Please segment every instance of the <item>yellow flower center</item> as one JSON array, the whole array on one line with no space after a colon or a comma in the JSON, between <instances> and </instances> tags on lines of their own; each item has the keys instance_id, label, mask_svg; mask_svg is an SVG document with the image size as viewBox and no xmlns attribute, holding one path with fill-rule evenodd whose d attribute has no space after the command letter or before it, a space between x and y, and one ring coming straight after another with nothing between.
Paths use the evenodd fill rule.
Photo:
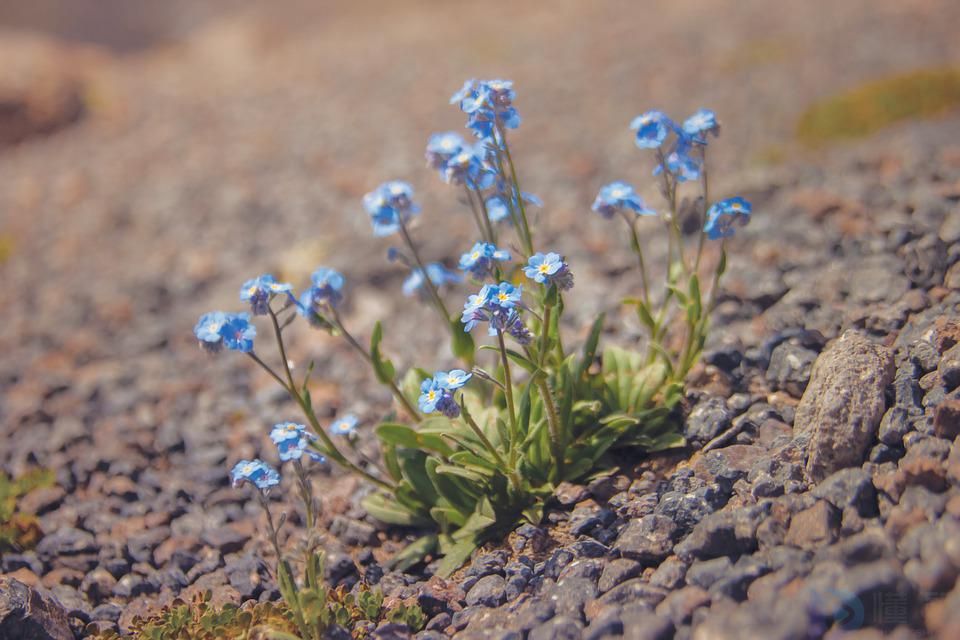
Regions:
<instances>
[{"instance_id":1,"label":"yellow flower center","mask_svg":"<svg viewBox=\"0 0 960 640\"><path fill-rule=\"evenodd\" d=\"M256 285L252 286L248 289L248 294L252 295L256 293L257 289Z\"/></svg>"},{"instance_id":2,"label":"yellow flower center","mask_svg":"<svg viewBox=\"0 0 960 640\"><path fill-rule=\"evenodd\" d=\"M538 271L542 274L547 274L550 268L550 264L545 263L538 265Z\"/></svg>"},{"instance_id":3,"label":"yellow flower center","mask_svg":"<svg viewBox=\"0 0 960 640\"><path fill-rule=\"evenodd\" d=\"M478 252L473 252L471 255L471 259L474 260L475 260L479 259L480 255L480 252L476 251Z\"/></svg>"},{"instance_id":4,"label":"yellow flower center","mask_svg":"<svg viewBox=\"0 0 960 640\"><path fill-rule=\"evenodd\" d=\"M436 392L432 390L428 392L428 397L431 401L435 399L436 397Z\"/></svg>"},{"instance_id":5,"label":"yellow flower center","mask_svg":"<svg viewBox=\"0 0 960 640\"><path fill-rule=\"evenodd\" d=\"M252 473L256 468L257 467L253 464L248 464L243 467L242 472L244 475L248 475Z\"/></svg>"}]
</instances>

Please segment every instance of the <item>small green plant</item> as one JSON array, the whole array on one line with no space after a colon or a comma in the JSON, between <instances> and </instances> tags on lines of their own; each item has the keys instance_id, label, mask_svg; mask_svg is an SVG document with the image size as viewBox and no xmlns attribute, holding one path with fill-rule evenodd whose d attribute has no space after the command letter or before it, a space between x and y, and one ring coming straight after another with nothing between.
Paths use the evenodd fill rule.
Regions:
<instances>
[{"instance_id":1,"label":"small green plant","mask_svg":"<svg viewBox=\"0 0 960 640\"><path fill-rule=\"evenodd\" d=\"M802 115L797 126L797 136L805 145L814 146L837 140L863 137L899 121L907 119L932 117L960 107L960 68L918 70L870 82L812 105Z\"/></svg>"},{"instance_id":2,"label":"small green plant","mask_svg":"<svg viewBox=\"0 0 960 640\"><path fill-rule=\"evenodd\" d=\"M413 237L412 224L420 210L407 182L388 181L363 197L376 236L398 236L402 248L390 247L387 258L411 269L402 289L440 317L439 329L423 333L437 343L449 339L452 368L436 371L412 368L402 375L383 351L384 329L378 321L367 344L350 333L340 313L345 281L339 271L317 268L306 291L296 297L291 286L265 274L244 283L239 294L255 316L265 316L279 355L272 366L253 348L257 332L249 313L210 312L201 317L194 330L202 348L213 353L225 348L244 353L285 389L308 424L279 423L271 433L282 461L293 460L301 495L310 494L300 461L304 455L327 459L366 479L379 489L363 501L369 514L386 523L421 528L423 535L392 560L396 568L408 568L430 554L443 555L438 573L448 576L483 542L504 536L523 521L538 524L558 484L607 473L616 465L612 450L657 451L684 444L672 415L682 397L684 379L701 354L719 281L726 268L725 240L750 219L752 205L740 196L710 202L706 159L708 138L720 132L714 113L704 108L679 125L657 110L645 113L633 121L636 146L654 152L654 174L667 207L661 213L647 207L631 185L618 181L602 187L591 209L604 218L623 222L637 262L637 296L627 299L648 335L638 347L598 346L606 318L601 312L578 351L566 348L562 320L575 279L572 268L560 253L538 251L527 210L543 202L522 190L507 134L520 125L510 81L470 81L452 98L467 115L467 126L479 140L471 144L455 133L435 134L427 145L427 163L461 191L480 239L460 260L461 276L438 262L427 262ZM287 355L284 332L300 315L313 327L345 340L395 398L396 410L374 429L381 445L382 461L366 459L356 444L355 422L324 429L315 413L309 387L312 365L296 375ZM658 227L665 234L666 257L662 287L651 283L640 238ZM679 221L680 192L685 182L699 187L700 232L685 241ZM442 291L469 276L479 287L456 316L450 313ZM243 460L240 478L256 483L280 481L266 462ZM701 287L707 240L719 241L718 259L709 271L709 290ZM486 329L489 345L471 337L478 327ZM503 235L505 226L514 232L512 241Z\"/></svg>"},{"instance_id":3,"label":"small green plant","mask_svg":"<svg viewBox=\"0 0 960 640\"><path fill-rule=\"evenodd\" d=\"M34 547L42 535L38 520L34 515L18 511L18 500L35 489L53 486L55 480L53 472L45 469L34 469L17 478L12 478L0 470L0 554L6 551L20 551Z\"/></svg>"}]
</instances>

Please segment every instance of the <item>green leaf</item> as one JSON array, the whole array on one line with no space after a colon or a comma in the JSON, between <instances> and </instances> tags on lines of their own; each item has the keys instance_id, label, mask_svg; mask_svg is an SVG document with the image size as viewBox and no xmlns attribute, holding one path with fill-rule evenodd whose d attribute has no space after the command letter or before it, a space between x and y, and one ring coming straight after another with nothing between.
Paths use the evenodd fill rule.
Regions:
<instances>
[{"instance_id":1,"label":"green leaf","mask_svg":"<svg viewBox=\"0 0 960 640\"><path fill-rule=\"evenodd\" d=\"M439 495L446 499L451 506L463 512L470 512L475 508L476 502L458 481L458 478L445 474L438 473L436 468L440 466L440 461L434 458L428 458L425 464L425 469Z\"/></svg>"},{"instance_id":2,"label":"green leaf","mask_svg":"<svg viewBox=\"0 0 960 640\"><path fill-rule=\"evenodd\" d=\"M375 432L381 442L392 445L414 449L418 449L420 444L417 432L409 426L399 423L383 423L376 427Z\"/></svg>"},{"instance_id":3,"label":"green leaf","mask_svg":"<svg viewBox=\"0 0 960 640\"><path fill-rule=\"evenodd\" d=\"M399 458L404 477L410 484L418 499L426 505L431 505L435 503L438 497L435 487L425 469L427 454L419 450L403 449L399 451Z\"/></svg>"},{"instance_id":4,"label":"green leaf","mask_svg":"<svg viewBox=\"0 0 960 640\"><path fill-rule=\"evenodd\" d=\"M397 454L397 446L390 444L385 444L382 448L384 461L388 471L394 481L398 481L402 479L402 472L399 464L399 460Z\"/></svg>"},{"instance_id":5,"label":"green leaf","mask_svg":"<svg viewBox=\"0 0 960 640\"><path fill-rule=\"evenodd\" d=\"M374 371L378 381L384 384L392 383L396 375L395 367L390 360L383 357L380 351L380 346L383 335L382 324L378 320L371 335L370 352L371 360Z\"/></svg>"},{"instance_id":6,"label":"green leaf","mask_svg":"<svg viewBox=\"0 0 960 640\"><path fill-rule=\"evenodd\" d=\"M472 538L467 538L448 546L443 550L444 556L441 560L437 569L437 573L440 577L447 578L463 565L470 557L474 550L478 549L479 543Z\"/></svg>"},{"instance_id":7,"label":"green leaf","mask_svg":"<svg viewBox=\"0 0 960 640\"><path fill-rule=\"evenodd\" d=\"M508 358L532 374L536 373L540 369L537 365L518 352L508 348L506 352ZM488 350L500 352L499 346L491 345L482 345L480 350Z\"/></svg>"},{"instance_id":8,"label":"green leaf","mask_svg":"<svg viewBox=\"0 0 960 640\"><path fill-rule=\"evenodd\" d=\"M428 519L415 513L401 504L396 499L388 499L382 492L365 497L361 503L364 508L370 515L384 523L405 526L426 526L431 523Z\"/></svg>"},{"instance_id":9,"label":"green leaf","mask_svg":"<svg viewBox=\"0 0 960 640\"><path fill-rule=\"evenodd\" d=\"M391 570L403 572L422 561L427 555L432 553L437 549L438 543L438 536L435 534L426 534L409 544L389 561L388 566Z\"/></svg>"},{"instance_id":10,"label":"green leaf","mask_svg":"<svg viewBox=\"0 0 960 640\"><path fill-rule=\"evenodd\" d=\"M694 312L693 316L697 319L701 318L702 310L701 291L697 274L693 273L690 278L689 285L690 298Z\"/></svg>"},{"instance_id":11,"label":"green leaf","mask_svg":"<svg viewBox=\"0 0 960 640\"><path fill-rule=\"evenodd\" d=\"M477 484L483 484L489 478L482 473L468 469L469 468L450 465L441 464L436 467L436 473L441 474L456 476Z\"/></svg>"},{"instance_id":12,"label":"green leaf","mask_svg":"<svg viewBox=\"0 0 960 640\"><path fill-rule=\"evenodd\" d=\"M475 344L471 334L463 330L463 326L459 319L456 319L451 322L451 348L454 355L458 358L471 365L474 361L475 348Z\"/></svg>"}]
</instances>

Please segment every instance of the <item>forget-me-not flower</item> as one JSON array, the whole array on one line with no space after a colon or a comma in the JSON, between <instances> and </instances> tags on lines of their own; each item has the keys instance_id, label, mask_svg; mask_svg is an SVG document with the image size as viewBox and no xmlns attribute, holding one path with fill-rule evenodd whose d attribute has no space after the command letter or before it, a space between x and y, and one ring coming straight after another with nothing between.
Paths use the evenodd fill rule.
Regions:
<instances>
[{"instance_id":1,"label":"forget-me-not flower","mask_svg":"<svg viewBox=\"0 0 960 640\"><path fill-rule=\"evenodd\" d=\"M720 126L713 111L708 109L700 109L684 121L682 128L683 133L689 137L698 144L705 145L707 142L707 134L719 135Z\"/></svg>"},{"instance_id":2,"label":"forget-me-not flower","mask_svg":"<svg viewBox=\"0 0 960 640\"><path fill-rule=\"evenodd\" d=\"M223 338L221 330L228 320L228 314L220 311L214 311L202 315L195 326L194 333L199 342L201 348L209 352L214 353L220 351L223 345Z\"/></svg>"},{"instance_id":3,"label":"forget-me-not flower","mask_svg":"<svg viewBox=\"0 0 960 640\"><path fill-rule=\"evenodd\" d=\"M349 436L355 433L359 420L354 414L346 414L331 423L329 430L331 434L342 436Z\"/></svg>"},{"instance_id":4,"label":"forget-me-not flower","mask_svg":"<svg viewBox=\"0 0 960 640\"><path fill-rule=\"evenodd\" d=\"M734 197L713 203L707 212L707 219L704 227L704 231L710 239L718 239L732 237L735 232L735 226L744 226L749 222L752 211L752 203L741 197Z\"/></svg>"},{"instance_id":5,"label":"forget-me-not flower","mask_svg":"<svg viewBox=\"0 0 960 640\"><path fill-rule=\"evenodd\" d=\"M511 81L501 80L492 80L484 81L468 80L459 91L452 96L451 103L457 103L468 116L467 127L471 129L478 138L487 139L492 137L498 125L502 128L515 129L520 125L521 119L513 104L516 95Z\"/></svg>"},{"instance_id":6,"label":"forget-me-not flower","mask_svg":"<svg viewBox=\"0 0 960 640\"><path fill-rule=\"evenodd\" d=\"M508 333L522 344L528 344L530 335L520 318L522 287L513 285L508 282L502 282L498 285L485 284L477 294L469 295L460 318L466 332L471 332L479 322L488 322L488 335L495 336L499 333Z\"/></svg>"},{"instance_id":7,"label":"forget-me-not flower","mask_svg":"<svg viewBox=\"0 0 960 640\"><path fill-rule=\"evenodd\" d=\"M224 346L231 350L246 352L251 352L253 349L253 344L256 333L256 328L250 321L250 315L245 312L241 313L228 314L224 323L220 329L220 334L222 338Z\"/></svg>"},{"instance_id":8,"label":"forget-me-not flower","mask_svg":"<svg viewBox=\"0 0 960 640\"><path fill-rule=\"evenodd\" d=\"M280 461L300 460L304 454L318 462L326 461L324 457L310 448L310 442L315 441L317 436L309 432L304 425L291 422L277 423L270 432L270 438L278 448Z\"/></svg>"},{"instance_id":9,"label":"forget-me-not flower","mask_svg":"<svg viewBox=\"0 0 960 640\"><path fill-rule=\"evenodd\" d=\"M468 272L475 278L481 280L493 271L495 262L511 261L511 256L509 252L498 248L493 243L477 242L470 251L462 255L459 262L459 269Z\"/></svg>"},{"instance_id":10,"label":"forget-me-not flower","mask_svg":"<svg viewBox=\"0 0 960 640\"><path fill-rule=\"evenodd\" d=\"M279 474L275 469L265 462L259 459L252 460L242 460L233 467L230 473L233 486L237 487L249 482L266 495L271 488L279 484Z\"/></svg>"},{"instance_id":11,"label":"forget-me-not flower","mask_svg":"<svg viewBox=\"0 0 960 640\"><path fill-rule=\"evenodd\" d=\"M630 184L620 181L616 181L601 188L592 206L592 210L598 213L605 218L610 219L617 213L623 211L631 211L639 215L655 215L655 211L647 207L641 198Z\"/></svg>"},{"instance_id":12,"label":"forget-me-not flower","mask_svg":"<svg viewBox=\"0 0 960 640\"><path fill-rule=\"evenodd\" d=\"M454 418L460 415L460 408L453 396L453 391L442 386L435 375L434 377L423 380L420 387L421 393L418 400L418 407L422 412L427 414L439 412L450 418Z\"/></svg>"},{"instance_id":13,"label":"forget-me-not flower","mask_svg":"<svg viewBox=\"0 0 960 640\"><path fill-rule=\"evenodd\" d=\"M652 110L636 117L630 124L630 128L637 131L635 142L638 147L654 149L660 147L666 139L670 132L676 129L676 125L662 112L657 110Z\"/></svg>"},{"instance_id":14,"label":"forget-me-not flower","mask_svg":"<svg viewBox=\"0 0 960 640\"><path fill-rule=\"evenodd\" d=\"M446 390L453 391L462 388L469 380L472 376L472 374L460 369L455 369L448 371L439 371L435 373L434 378L441 387Z\"/></svg>"},{"instance_id":15,"label":"forget-me-not flower","mask_svg":"<svg viewBox=\"0 0 960 640\"><path fill-rule=\"evenodd\" d=\"M247 281L241 286L240 297L241 301L248 302L254 315L264 315L268 313L270 300L275 295L284 294L291 295L293 285L277 282L271 274L265 274Z\"/></svg>"},{"instance_id":16,"label":"forget-me-not flower","mask_svg":"<svg viewBox=\"0 0 960 640\"><path fill-rule=\"evenodd\" d=\"M524 268L524 275L538 283L547 285L554 284L561 290L571 289L573 285L573 276L567 264L559 254L551 252L546 254L536 253L529 258L528 263Z\"/></svg>"},{"instance_id":17,"label":"forget-me-not flower","mask_svg":"<svg viewBox=\"0 0 960 640\"><path fill-rule=\"evenodd\" d=\"M448 161L465 147L465 142L460 134L453 132L434 133L429 139L425 153L428 166L442 172L445 168Z\"/></svg>"},{"instance_id":18,"label":"forget-me-not flower","mask_svg":"<svg viewBox=\"0 0 960 640\"><path fill-rule=\"evenodd\" d=\"M654 168L653 175L659 175L665 168L679 183L698 179L701 174L701 160L690 154L694 143L692 139L685 134L680 133L665 159L664 165L658 165Z\"/></svg>"},{"instance_id":19,"label":"forget-me-not flower","mask_svg":"<svg viewBox=\"0 0 960 640\"><path fill-rule=\"evenodd\" d=\"M438 262L434 262L426 265L426 274L435 287L440 288L447 284L453 284L461 282L463 278L458 274L448 269ZM415 293L422 291L425 283L423 271L419 267L415 267L403 283L402 288L404 295L411 296Z\"/></svg>"},{"instance_id":20,"label":"forget-me-not flower","mask_svg":"<svg viewBox=\"0 0 960 640\"><path fill-rule=\"evenodd\" d=\"M486 148L481 144L475 145L465 145L448 159L442 170L442 177L448 184L457 185L466 185L473 189L484 189L492 185L495 180L496 172L486 163Z\"/></svg>"},{"instance_id":21,"label":"forget-me-not flower","mask_svg":"<svg viewBox=\"0 0 960 640\"><path fill-rule=\"evenodd\" d=\"M405 223L421 210L413 201L413 189L408 183L400 181L390 181L382 184L372 191L364 195L363 200L364 206L371 219L375 236L385 236L393 234L400 229L401 223Z\"/></svg>"}]
</instances>

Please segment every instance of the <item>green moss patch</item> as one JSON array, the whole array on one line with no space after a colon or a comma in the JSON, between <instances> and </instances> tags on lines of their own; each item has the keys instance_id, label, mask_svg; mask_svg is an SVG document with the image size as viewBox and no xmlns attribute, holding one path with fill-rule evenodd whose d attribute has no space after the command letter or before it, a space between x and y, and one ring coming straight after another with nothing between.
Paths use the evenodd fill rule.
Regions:
<instances>
[{"instance_id":1,"label":"green moss patch","mask_svg":"<svg viewBox=\"0 0 960 640\"><path fill-rule=\"evenodd\" d=\"M797 127L797 136L801 142L809 146L816 146L837 140L852 139L869 135L889 125L903 120L936 116L960 107L960 68L920 70L870 82L843 93L813 104L800 118Z\"/></svg>"}]
</instances>

